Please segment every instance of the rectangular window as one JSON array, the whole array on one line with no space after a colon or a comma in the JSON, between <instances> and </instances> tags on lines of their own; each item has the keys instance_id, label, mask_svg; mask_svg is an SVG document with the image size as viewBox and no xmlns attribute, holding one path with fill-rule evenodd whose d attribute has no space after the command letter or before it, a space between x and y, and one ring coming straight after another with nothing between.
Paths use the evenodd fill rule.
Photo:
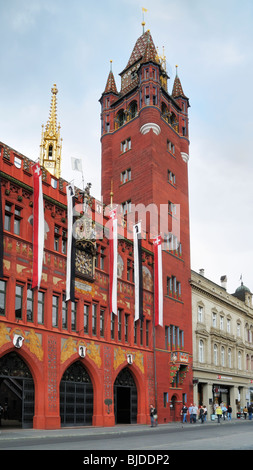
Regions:
<instances>
[{"instance_id":1,"label":"rectangular window","mask_svg":"<svg viewBox=\"0 0 253 470\"><path fill-rule=\"evenodd\" d=\"M177 184L176 183L176 177L174 173L169 170L168 171L168 182L173 185Z\"/></svg>"},{"instance_id":2,"label":"rectangular window","mask_svg":"<svg viewBox=\"0 0 253 470\"><path fill-rule=\"evenodd\" d=\"M11 213L12 208L12 204L11 204L7 202L5 204L5 214L4 225L4 229L7 231L11 231L11 221L12 211Z\"/></svg>"},{"instance_id":3,"label":"rectangular window","mask_svg":"<svg viewBox=\"0 0 253 470\"><path fill-rule=\"evenodd\" d=\"M13 231L16 235L20 235L21 219L22 221L21 213L22 209L19 207L12 204L6 201L5 206L5 207L4 229L7 231Z\"/></svg>"},{"instance_id":4,"label":"rectangular window","mask_svg":"<svg viewBox=\"0 0 253 470\"><path fill-rule=\"evenodd\" d=\"M58 319L59 301L59 297L55 295L53 295L52 302L52 325L53 327L57 327L58 325Z\"/></svg>"},{"instance_id":5,"label":"rectangular window","mask_svg":"<svg viewBox=\"0 0 253 470\"><path fill-rule=\"evenodd\" d=\"M71 302L71 329L72 331L76 331L76 317L77 307L77 303L75 302Z\"/></svg>"},{"instance_id":6,"label":"rectangular window","mask_svg":"<svg viewBox=\"0 0 253 470\"><path fill-rule=\"evenodd\" d=\"M140 321L140 344L142 347L143 343L143 321Z\"/></svg>"},{"instance_id":7,"label":"rectangular window","mask_svg":"<svg viewBox=\"0 0 253 470\"><path fill-rule=\"evenodd\" d=\"M14 234L19 235L20 235L20 231L21 217L21 209L16 206L15 205L14 216Z\"/></svg>"},{"instance_id":8,"label":"rectangular window","mask_svg":"<svg viewBox=\"0 0 253 470\"><path fill-rule=\"evenodd\" d=\"M96 304L92 304L92 333L93 335L97 335L97 306Z\"/></svg>"},{"instance_id":9,"label":"rectangular window","mask_svg":"<svg viewBox=\"0 0 253 470\"><path fill-rule=\"evenodd\" d=\"M149 347L149 335L150 321L148 320L146 320L146 347Z\"/></svg>"},{"instance_id":10,"label":"rectangular window","mask_svg":"<svg viewBox=\"0 0 253 470\"><path fill-rule=\"evenodd\" d=\"M171 155L175 155L175 147L173 143L171 141L167 140L167 150L171 153L173 154Z\"/></svg>"},{"instance_id":11,"label":"rectangular window","mask_svg":"<svg viewBox=\"0 0 253 470\"><path fill-rule=\"evenodd\" d=\"M84 304L84 333L88 334L89 330L89 305Z\"/></svg>"},{"instance_id":12,"label":"rectangular window","mask_svg":"<svg viewBox=\"0 0 253 470\"><path fill-rule=\"evenodd\" d=\"M40 291L38 293L38 323L40 324L44 324L44 309L45 293Z\"/></svg>"},{"instance_id":13,"label":"rectangular window","mask_svg":"<svg viewBox=\"0 0 253 470\"><path fill-rule=\"evenodd\" d=\"M105 313L104 309L101 309L100 312L100 337L104 337L104 323Z\"/></svg>"},{"instance_id":14,"label":"rectangular window","mask_svg":"<svg viewBox=\"0 0 253 470\"><path fill-rule=\"evenodd\" d=\"M123 202L121 205L121 211L123 214L124 215L125 215L130 212L131 212L131 200L130 200Z\"/></svg>"},{"instance_id":15,"label":"rectangular window","mask_svg":"<svg viewBox=\"0 0 253 470\"><path fill-rule=\"evenodd\" d=\"M62 327L63 329L67 329L67 305L66 298L65 294L63 294L62 299Z\"/></svg>"},{"instance_id":16,"label":"rectangular window","mask_svg":"<svg viewBox=\"0 0 253 470\"><path fill-rule=\"evenodd\" d=\"M33 322L33 290L29 288L27 288L27 296L26 313L27 321L32 322Z\"/></svg>"},{"instance_id":17,"label":"rectangular window","mask_svg":"<svg viewBox=\"0 0 253 470\"><path fill-rule=\"evenodd\" d=\"M120 309L118 309L118 341L121 341L122 339L122 310Z\"/></svg>"},{"instance_id":18,"label":"rectangular window","mask_svg":"<svg viewBox=\"0 0 253 470\"><path fill-rule=\"evenodd\" d=\"M0 279L0 315L5 315L5 311L6 295L6 281L1 281Z\"/></svg>"},{"instance_id":19,"label":"rectangular window","mask_svg":"<svg viewBox=\"0 0 253 470\"><path fill-rule=\"evenodd\" d=\"M202 306L198 306L198 322L202 323L203 321L203 308Z\"/></svg>"},{"instance_id":20,"label":"rectangular window","mask_svg":"<svg viewBox=\"0 0 253 470\"><path fill-rule=\"evenodd\" d=\"M134 344L137 344L137 323L135 320L134 325Z\"/></svg>"},{"instance_id":21,"label":"rectangular window","mask_svg":"<svg viewBox=\"0 0 253 470\"><path fill-rule=\"evenodd\" d=\"M125 316L125 342L128 342L129 338L128 336L129 334L129 316L127 313Z\"/></svg>"},{"instance_id":22,"label":"rectangular window","mask_svg":"<svg viewBox=\"0 0 253 470\"><path fill-rule=\"evenodd\" d=\"M125 153L127 151L131 149L131 138L129 138L121 142L121 153Z\"/></svg>"},{"instance_id":23,"label":"rectangular window","mask_svg":"<svg viewBox=\"0 0 253 470\"><path fill-rule=\"evenodd\" d=\"M131 180L131 169L126 169L128 170L123 171L120 176L121 185L122 184L123 184Z\"/></svg>"},{"instance_id":24,"label":"rectangular window","mask_svg":"<svg viewBox=\"0 0 253 470\"><path fill-rule=\"evenodd\" d=\"M15 318L18 319L22 319L22 314L23 296L23 286L17 285L16 284L15 297Z\"/></svg>"},{"instance_id":25,"label":"rectangular window","mask_svg":"<svg viewBox=\"0 0 253 470\"><path fill-rule=\"evenodd\" d=\"M114 339L115 337L115 316L113 312L111 312L111 339Z\"/></svg>"},{"instance_id":26,"label":"rectangular window","mask_svg":"<svg viewBox=\"0 0 253 470\"><path fill-rule=\"evenodd\" d=\"M176 299L180 299L181 301L181 283L177 281L176 277L174 276L170 276L172 277L167 277L167 295Z\"/></svg>"}]
</instances>

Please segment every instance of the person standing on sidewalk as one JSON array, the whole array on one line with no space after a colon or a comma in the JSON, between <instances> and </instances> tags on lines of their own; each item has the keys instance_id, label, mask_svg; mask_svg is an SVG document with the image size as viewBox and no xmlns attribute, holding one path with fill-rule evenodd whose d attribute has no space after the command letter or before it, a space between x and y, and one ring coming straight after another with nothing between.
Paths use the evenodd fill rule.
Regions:
<instances>
[{"instance_id":1,"label":"person standing on sidewalk","mask_svg":"<svg viewBox=\"0 0 253 470\"><path fill-rule=\"evenodd\" d=\"M222 410L220 406L219 404L215 411L215 415L216 414L218 419L218 423L220 423L220 419L222 415Z\"/></svg>"},{"instance_id":2,"label":"person standing on sidewalk","mask_svg":"<svg viewBox=\"0 0 253 470\"><path fill-rule=\"evenodd\" d=\"M199 417L203 425L205 418L205 411L203 406L201 406L199 410Z\"/></svg>"},{"instance_id":3,"label":"person standing on sidewalk","mask_svg":"<svg viewBox=\"0 0 253 470\"><path fill-rule=\"evenodd\" d=\"M246 404L243 410L244 418L246 419L247 418L248 408L246 406Z\"/></svg>"},{"instance_id":4,"label":"person standing on sidewalk","mask_svg":"<svg viewBox=\"0 0 253 470\"><path fill-rule=\"evenodd\" d=\"M233 419L232 418L232 408L229 404L227 414L228 421L229 420Z\"/></svg>"},{"instance_id":5,"label":"person standing on sidewalk","mask_svg":"<svg viewBox=\"0 0 253 470\"><path fill-rule=\"evenodd\" d=\"M183 405L181 412L182 418L182 422L184 422L182 423L187 422L187 413L188 409L186 405Z\"/></svg>"},{"instance_id":6,"label":"person standing on sidewalk","mask_svg":"<svg viewBox=\"0 0 253 470\"><path fill-rule=\"evenodd\" d=\"M249 420L253 420L252 419L253 408L251 404L248 406L248 408Z\"/></svg>"},{"instance_id":7,"label":"person standing on sidewalk","mask_svg":"<svg viewBox=\"0 0 253 470\"><path fill-rule=\"evenodd\" d=\"M197 419L198 409L196 405L194 404L192 409L193 423L196 423Z\"/></svg>"},{"instance_id":8,"label":"person standing on sidewalk","mask_svg":"<svg viewBox=\"0 0 253 470\"><path fill-rule=\"evenodd\" d=\"M152 404L150 406L150 413L151 423L151 427L157 426L157 412L155 408L154 408Z\"/></svg>"}]
</instances>

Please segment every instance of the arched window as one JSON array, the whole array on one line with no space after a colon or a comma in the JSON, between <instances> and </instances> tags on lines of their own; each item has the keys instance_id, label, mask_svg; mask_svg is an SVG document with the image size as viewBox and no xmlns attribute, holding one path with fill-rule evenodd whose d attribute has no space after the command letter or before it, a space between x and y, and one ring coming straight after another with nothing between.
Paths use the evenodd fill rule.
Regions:
<instances>
[{"instance_id":1,"label":"arched window","mask_svg":"<svg viewBox=\"0 0 253 470\"><path fill-rule=\"evenodd\" d=\"M242 355L240 350L238 353L238 369L241 370L242 368Z\"/></svg>"},{"instance_id":2,"label":"arched window","mask_svg":"<svg viewBox=\"0 0 253 470\"><path fill-rule=\"evenodd\" d=\"M232 368L232 355L230 347L228 350L228 367L231 368Z\"/></svg>"},{"instance_id":3,"label":"arched window","mask_svg":"<svg viewBox=\"0 0 253 470\"><path fill-rule=\"evenodd\" d=\"M128 115L130 120L137 116L138 106L137 108L137 103L138 102L134 101L130 103L128 110Z\"/></svg>"},{"instance_id":4,"label":"arched window","mask_svg":"<svg viewBox=\"0 0 253 470\"><path fill-rule=\"evenodd\" d=\"M161 110L162 116L166 121L167 122L169 123L169 112L168 108L164 102L163 102L161 106Z\"/></svg>"},{"instance_id":5,"label":"arched window","mask_svg":"<svg viewBox=\"0 0 253 470\"><path fill-rule=\"evenodd\" d=\"M200 340L199 343L199 362L202 363L204 362L204 344L203 340Z\"/></svg>"},{"instance_id":6,"label":"arched window","mask_svg":"<svg viewBox=\"0 0 253 470\"><path fill-rule=\"evenodd\" d=\"M115 129L117 129L122 126L125 122L125 113L123 109L121 109L117 114L115 120Z\"/></svg>"},{"instance_id":7,"label":"arched window","mask_svg":"<svg viewBox=\"0 0 253 470\"><path fill-rule=\"evenodd\" d=\"M224 368L225 364L225 349L222 345L221 352L221 364Z\"/></svg>"},{"instance_id":8,"label":"arched window","mask_svg":"<svg viewBox=\"0 0 253 470\"><path fill-rule=\"evenodd\" d=\"M218 365L218 349L216 344L214 344L213 349L213 355L214 365Z\"/></svg>"}]
</instances>

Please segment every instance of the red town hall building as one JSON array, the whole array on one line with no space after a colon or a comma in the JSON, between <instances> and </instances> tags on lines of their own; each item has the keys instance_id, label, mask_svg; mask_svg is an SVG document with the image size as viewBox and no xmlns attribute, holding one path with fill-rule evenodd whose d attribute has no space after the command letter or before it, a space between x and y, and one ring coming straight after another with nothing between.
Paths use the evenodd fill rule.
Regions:
<instances>
[{"instance_id":1,"label":"red town hall building","mask_svg":"<svg viewBox=\"0 0 253 470\"><path fill-rule=\"evenodd\" d=\"M0 280L0 403L5 409L1 424L17 423L22 426L40 429L52 429L64 426L112 426L119 423L150 423L149 408L151 403L157 406L159 423L180 419L180 412L183 402L189 406L192 399L192 339L188 189L188 157L189 153L188 112L189 103L177 75L171 95L167 88L168 76L163 58L158 57L150 32L146 30L137 41L126 67L121 73L121 91L117 90L113 72L109 73L105 89L100 99L101 113L102 203L91 197L89 184L84 190L75 187L75 226L79 231L75 243L75 300L66 300L66 273L68 237L66 182L60 175L61 144L56 119L56 85L52 89L52 100L49 121L43 130L40 156L45 223L43 268L40 289L31 287L33 259L33 162L4 143L0 143L0 168L3 226L3 276ZM121 215L118 220L117 287L117 312L111 313L109 307L109 273L110 255L108 235L108 214L104 208L116 204ZM135 320L135 301L133 224L141 220L143 319ZM158 235L162 236L163 325L154 326L154 238Z\"/></svg>"}]
</instances>

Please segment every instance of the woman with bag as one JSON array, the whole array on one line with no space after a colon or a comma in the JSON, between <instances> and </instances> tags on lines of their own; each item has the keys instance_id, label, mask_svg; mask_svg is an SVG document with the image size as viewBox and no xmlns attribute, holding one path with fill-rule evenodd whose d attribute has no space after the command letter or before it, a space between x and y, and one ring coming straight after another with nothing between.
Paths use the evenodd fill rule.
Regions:
<instances>
[{"instance_id":1,"label":"woman with bag","mask_svg":"<svg viewBox=\"0 0 253 470\"><path fill-rule=\"evenodd\" d=\"M157 426L157 421L158 415L157 417L157 412L156 407L155 409L151 403L150 408L150 413L151 423L151 427Z\"/></svg>"}]
</instances>

